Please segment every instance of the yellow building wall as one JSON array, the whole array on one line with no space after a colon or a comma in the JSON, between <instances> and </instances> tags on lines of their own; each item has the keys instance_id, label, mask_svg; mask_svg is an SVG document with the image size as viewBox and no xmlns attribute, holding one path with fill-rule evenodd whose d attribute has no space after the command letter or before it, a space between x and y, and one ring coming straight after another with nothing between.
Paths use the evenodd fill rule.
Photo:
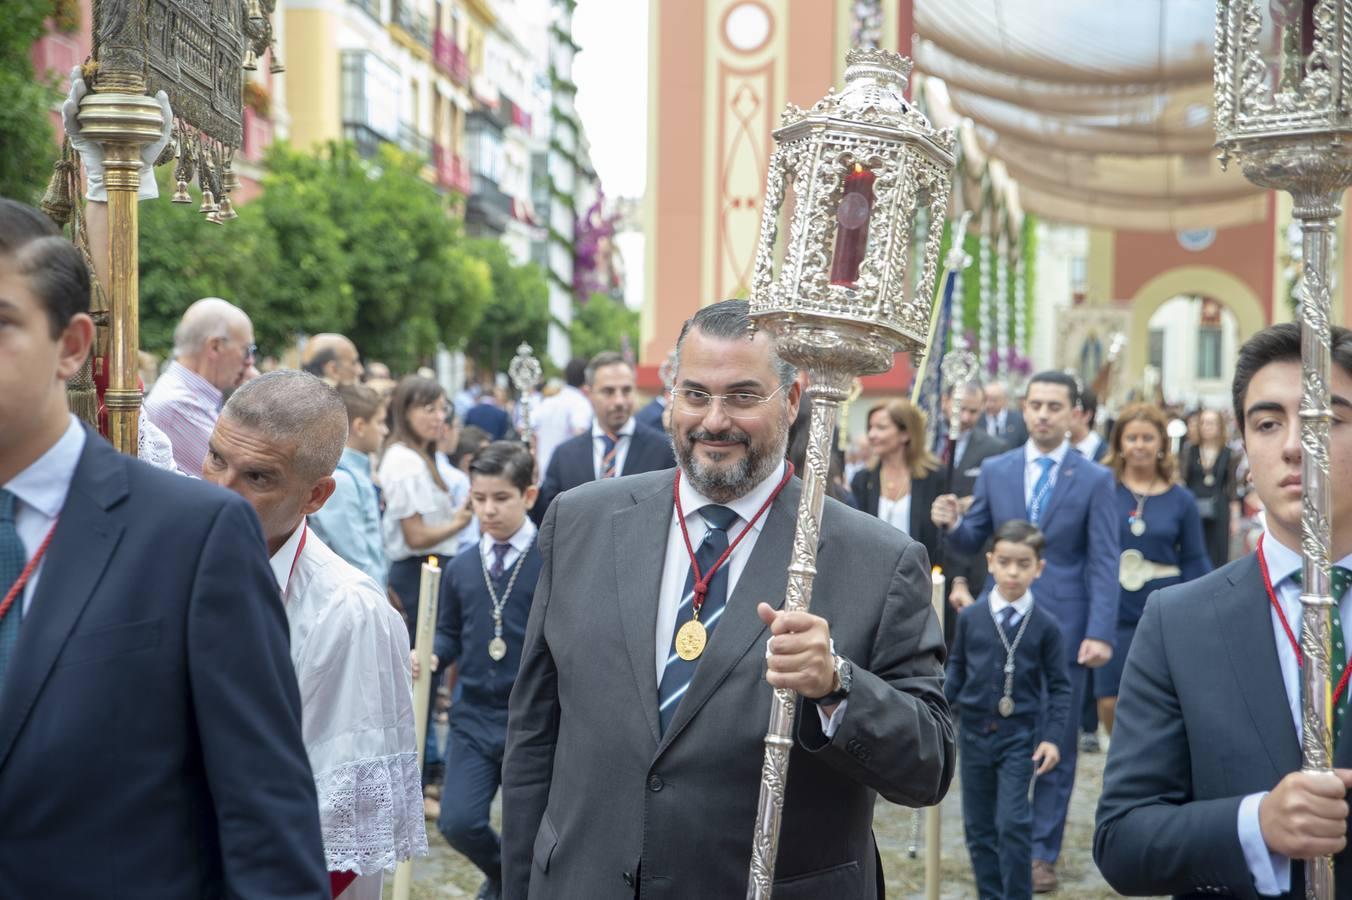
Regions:
<instances>
[{"instance_id":1,"label":"yellow building wall","mask_svg":"<svg viewBox=\"0 0 1352 900\"><path fill-rule=\"evenodd\" d=\"M286 9L287 57L287 104L290 117L290 142L302 150L341 138L341 68L337 40L337 19L330 13L321 9Z\"/></svg>"}]
</instances>

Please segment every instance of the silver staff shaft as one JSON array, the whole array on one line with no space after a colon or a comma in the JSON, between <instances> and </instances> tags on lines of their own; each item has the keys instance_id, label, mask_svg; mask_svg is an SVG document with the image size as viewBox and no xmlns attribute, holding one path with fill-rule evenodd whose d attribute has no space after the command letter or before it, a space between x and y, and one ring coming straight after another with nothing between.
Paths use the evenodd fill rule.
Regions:
<instances>
[{"instance_id":1,"label":"silver staff shaft","mask_svg":"<svg viewBox=\"0 0 1352 900\"><path fill-rule=\"evenodd\" d=\"M812 409L802 491L797 517L785 604L785 610L806 612L810 606L824 499L828 483L832 436L840 404L848 394L849 386L819 384L813 379L814 385L806 389ZM751 872L746 897L767 900L771 894L790 755L794 742L793 733L797 693L777 688L773 693L769 725L765 740L765 749L752 850Z\"/></svg>"}]
</instances>

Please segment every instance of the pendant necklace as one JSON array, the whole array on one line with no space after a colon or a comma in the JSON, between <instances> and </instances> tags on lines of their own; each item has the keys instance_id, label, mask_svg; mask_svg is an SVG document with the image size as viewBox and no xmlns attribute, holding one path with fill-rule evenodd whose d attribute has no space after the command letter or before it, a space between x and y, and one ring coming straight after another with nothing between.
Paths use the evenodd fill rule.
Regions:
<instances>
[{"instance_id":1,"label":"pendant necklace","mask_svg":"<svg viewBox=\"0 0 1352 900\"><path fill-rule=\"evenodd\" d=\"M1006 661L1003 669L1005 677L1003 695L998 703L997 709L1000 715L1007 718L1013 714L1015 707L1013 696L1013 684L1015 669L1015 653L1031 618L1033 608L1032 604L1024 615L1012 643L1006 637L993 607L990 610L995 629L1006 651Z\"/></svg>"},{"instance_id":2,"label":"pendant necklace","mask_svg":"<svg viewBox=\"0 0 1352 900\"><path fill-rule=\"evenodd\" d=\"M503 635L503 623L502 614L506 601L511 594L527 555L527 551L521 551L517 560L513 567L506 589L502 595L498 595L486 561L480 553L482 570L492 603L492 612L494 623L494 638L488 643L488 656L495 661L501 661L507 655L507 645Z\"/></svg>"},{"instance_id":3,"label":"pendant necklace","mask_svg":"<svg viewBox=\"0 0 1352 900\"><path fill-rule=\"evenodd\" d=\"M1146 493L1138 493L1128 486L1128 490L1136 501L1136 506L1129 518L1129 525L1131 533L1138 537L1145 535L1147 528L1146 522L1143 515L1146 502L1150 495ZM1153 479L1146 490L1154 485Z\"/></svg>"}]
</instances>

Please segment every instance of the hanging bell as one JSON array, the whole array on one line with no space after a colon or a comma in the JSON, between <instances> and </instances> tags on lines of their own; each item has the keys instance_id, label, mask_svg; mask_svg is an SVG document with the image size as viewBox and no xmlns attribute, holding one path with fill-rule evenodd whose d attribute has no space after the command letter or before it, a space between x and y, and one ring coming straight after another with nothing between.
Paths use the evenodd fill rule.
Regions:
<instances>
[{"instance_id":1,"label":"hanging bell","mask_svg":"<svg viewBox=\"0 0 1352 900\"><path fill-rule=\"evenodd\" d=\"M255 51L250 47L245 54L242 65L243 70L248 71L255 71L257 68L257 57Z\"/></svg>"},{"instance_id":2,"label":"hanging bell","mask_svg":"<svg viewBox=\"0 0 1352 900\"><path fill-rule=\"evenodd\" d=\"M198 211L210 219L211 215L218 212L219 208L210 189L205 189L202 195L203 199Z\"/></svg>"},{"instance_id":3,"label":"hanging bell","mask_svg":"<svg viewBox=\"0 0 1352 900\"><path fill-rule=\"evenodd\" d=\"M188 185L187 181L179 179L176 183L176 189L170 202L184 204L191 203L192 199L188 191Z\"/></svg>"},{"instance_id":4,"label":"hanging bell","mask_svg":"<svg viewBox=\"0 0 1352 900\"><path fill-rule=\"evenodd\" d=\"M275 46L271 50L271 61L269 67L270 73L275 75L284 73L286 69L282 62L279 60Z\"/></svg>"},{"instance_id":5,"label":"hanging bell","mask_svg":"<svg viewBox=\"0 0 1352 900\"><path fill-rule=\"evenodd\" d=\"M70 164L63 160L56 164L48 186L41 203L42 210L56 223L63 226L71 221L73 209L70 187Z\"/></svg>"},{"instance_id":6,"label":"hanging bell","mask_svg":"<svg viewBox=\"0 0 1352 900\"><path fill-rule=\"evenodd\" d=\"M247 18L255 22L261 21L265 17L259 0L247 0L246 5L246 14Z\"/></svg>"},{"instance_id":7,"label":"hanging bell","mask_svg":"<svg viewBox=\"0 0 1352 900\"><path fill-rule=\"evenodd\" d=\"M238 218L238 214L235 210L228 194L222 198L219 206L218 221L224 221Z\"/></svg>"}]
</instances>

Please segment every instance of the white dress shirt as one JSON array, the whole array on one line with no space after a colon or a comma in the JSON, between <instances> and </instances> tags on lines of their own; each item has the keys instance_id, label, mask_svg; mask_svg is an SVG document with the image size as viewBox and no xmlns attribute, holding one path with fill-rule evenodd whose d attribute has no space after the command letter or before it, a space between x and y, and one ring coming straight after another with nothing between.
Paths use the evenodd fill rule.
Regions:
<instances>
[{"instance_id":1,"label":"white dress shirt","mask_svg":"<svg viewBox=\"0 0 1352 900\"><path fill-rule=\"evenodd\" d=\"M1004 598L998 587L991 589L989 596L989 604L992 615L998 616L1007 608L1011 606L1015 609L1015 614L1010 621L1010 627L1015 627L1026 616L1033 605L1034 599L1031 590L1025 591L1023 595L1012 603Z\"/></svg>"},{"instance_id":2,"label":"white dress shirt","mask_svg":"<svg viewBox=\"0 0 1352 900\"><path fill-rule=\"evenodd\" d=\"M1034 489L1042 473L1042 468L1036 461L1044 457L1052 458L1053 462L1047 493L1044 503L1049 500L1058 480L1059 471L1070 448L1069 440L1064 440L1053 452L1045 454L1040 451L1031 439L1025 443L1025 468L1024 483L1025 507L1031 504Z\"/></svg>"},{"instance_id":3,"label":"white dress shirt","mask_svg":"<svg viewBox=\"0 0 1352 900\"><path fill-rule=\"evenodd\" d=\"M636 427L636 420L631 416L616 434L618 438L614 469L616 477L623 473L623 469ZM595 476L599 481L602 471L602 463L605 452L605 445L602 438L606 436L606 431L597 422L593 422L591 428L594 471Z\"/></svg>"},{"instance_id":4,"label":"white dress shirt","mask_svg":"<svg viewBox=\"0 0 1352 900\"><path fill-rule=\"evenodd\" d=\"M509 572L520 557L528 551L535 540L537 528L527 516L521 526L506 542L510 548L503 557L503 568ZM489 534L483 533L479 542L480 555L485 565L491 570L497 557L492 548L499 542Z\"/></svg>"},{"instance_id":5,"label":"white dress shirt","mask_svg":"<svg viewBox=\"0 0 1352 900\"><path fill-rule=\"evenodd\" d=\"M896 502L880 495L878 517L903 533L909 535L909 529L911 513L912 495L908 493Z\"/></svg>"},{"instance_id":6,"label":"white dress shirt","mask_svg":"<svg viewBox=\"0 0 1352 900\"><path fill-rule=\"evenodd\" d=\"M375 581L334 554L304 522L270 560L282 594L290 631L290 649L302 705L302 736L315 780L327 870L355 870L359 876L340 896L345 900L379 900L383 871L403 858L428 852L414 721L408 629Z\"/></svg>"},{"instance_id":7,"label":"white dress shirt","mask_svg":"<svg viewBox=\"0 0 1352 900\"><path fill-rule=\"evenodd\" d=\"M593 410L590 400L580 389L566 385L557 394L542 401L532 417L539 471L541 479L547 471L550 460L557 447L565 441L585 432L591 425L593 418Z\"/></svg>"},{"instance_id":8,"label":"white dress shirt","mask_svg":"<svg viewBox=\"0 0 1352 900\"><path fill-rule=\"evenodd\" d=\"M1092 461L1099 447L1103 442L1102 437L1096 432L1091 430L1082 441L1077 442L1074 446L1084 457Z\"/></svg>"},{"instance_id":9,"label":"white dress shirt","mask_svg":"<svg viewBox=\"0 0 1352 900\"><path fill-rule=\"evenodd\" d=\"M72 414L66 431L47 451L2 487L16 496L15 528L25 550L25 558L31 559L55 524L68 495L69 487L87 439L84 428ZM40 561L25 584L20 614L26 616L46 561Z\"/></svg>"},{"instance_id":10,"label":"white dress shirt","mask_svg":"<svg viewBox=\"0 0 1352 900\"><path fill-rule=\"evenodd\" d=\"M668 661L677 614L683 599L685 583L691 565L679 518L674 513L669 529L659 596L655 636L656 681L660 685ZM728 528L729 545L735 540L770 497L783 478L785 465L782 461L770 475L743 497L723 505L735 511L740 519ZM701 494L682 475L678 489L691 547L698 549L709 529L699 510L715 503ZM724 564L728 569L727 596L729 604L733 601L735 588L764 526L767 509L740 541ZM849 702L845 701L838 705L830 718L818 707L825 735L832 738Z\"/></svg>"},{"instance_id":11,"label":"white dress shirt","mask_svg":"<svg viewBox=\"0 0 1352 900\"><path fill-rule=\"evenodd\" d=\"M419 514L427 526L443 525L451 522L458 508L448 490L438 486L425 458L415 450L401 443L394 443L387 448L380 462L377 478L382 490L385 506L382 518L382 533L387 558L391 563L413 557L429 555L454 556L459 550L460 532L433 546L414 551L407 542L401 524L402 520Z\"/></svg>"},{"instance_id":12,"label":"white dress shirt","mask_svg":"<svg viewBox=\"0 0 1352 900\"><path fill-rule=\"evenodd\" d=\"M146 417L167 436L171 444L175 461L180 471L192 477L201 477L210 437L224 401L223 393L204 378L174 360L155 382L144 402Z\"/></svg>"},{"instance_id":13,"label":"white dress shirt","mask_svg":"<svg viewBox=\"0 0 1352 900\"><path fill-rule=\"evenodd\" d=\"M1259 804L1268 791L1247 795L1241 802L1238 813L1238 831L1245 858L1254 880L1255 889L1260 895L1274 896L1290 889L1290 858L1269 851L1262 837L1258 813ZM1299 641L1303 622L1299 588L1292 577L1301 570L1302 560L1300 554L1279 542L1270 531L1264 531L1262 546L1271 582L1286 619ZM1295 731L1299 739L1302 726L1299 667L1294 650L1275 610L1270 608L1269 615L1274 634L1277 655ZM1347 622L1350 609L1346 594L1338 604L1342 621ZM1352 569L1352 554L1338 561L1336 565ZM1348 659L1345 641L1344 659Z\"/></svg>"},{"instance_id":14,"label":"white dress shirt","mask_svg":"<svg viewBox=\"0 0 1352 900\"><path fill-rule=\"evenodd\" d=\"M1009 411L1006 409L1001 409L999 413L995 416L986 415L986 427L989 435L996 437L1000 437L1007 424Z\"/></svg>"}]
</instances>

